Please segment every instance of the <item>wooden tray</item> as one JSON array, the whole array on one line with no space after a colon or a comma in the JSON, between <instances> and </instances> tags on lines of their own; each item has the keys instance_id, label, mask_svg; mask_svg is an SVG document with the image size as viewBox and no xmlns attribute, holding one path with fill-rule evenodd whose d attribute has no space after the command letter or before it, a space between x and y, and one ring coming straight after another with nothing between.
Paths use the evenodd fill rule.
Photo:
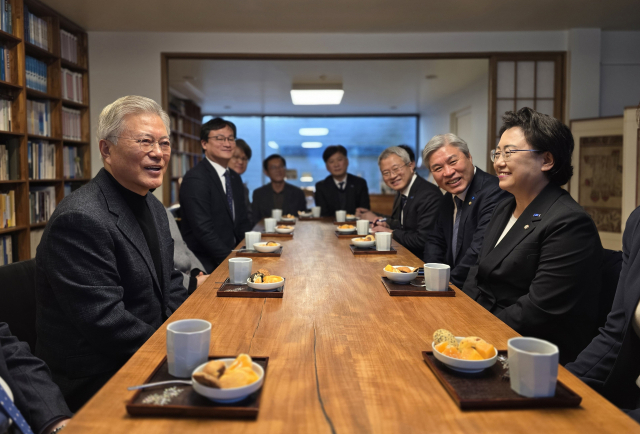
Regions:
<instances>
[{"instance_id":1,"label":"wooden tray","mask_svg":"<svg viewBox=\"0 0 640 434\"><path fill-rule=\"evenodd\" d=\"M323 217L298 217L298 220L303 221L320 221L324 219Z\"/></svg>"},{"instance_id":2,"label":"wooden tray","mask_svg":"<svg viewBox=\"0 0 640 434\"><path fill-rule=\"evenodd\" d=\"M236 254L237 257L281 257L283 250L283 246L280 246L276 251L268 253L263 252L259 252L255 250L246 249L246 246L242 246L242 247Z\"/></svg>"},{"instance_id":3,"label":"wooden tray","mask_svg":"<svg viewBox=\"0 0 640 434\"><path fill-rule=\"evenodd\" d=\"M393 255L397 254L397 249L396 251L392 246L389 251L378 251L375 246L368 248L357 247L351 243L350 248L351 252L355 255Z\"/></svg>"},{"instance_id":4,"label":"wooden tray","mask_svg":"<svg viewBox=\"0 0 640 434\"><path fill-rule=\"evenodd\" d=\"M217 291L217 297L232 297L255 298L283 298L286 282L286 277L284 284L280 287L270 291L262 291L251 288L246 284L233 284L229 283L229 278L227 278Z\"/></svg>"},{"instance_id":5,"label":"wooden tray","mask_svg":"<svg viewBox=\"0 0 640 434\"><path fill-rule=\"evenodd\" d=\"M435 297L455 297L456 293L455 294L454 286L450 283L447 291L428 291L425 289L419 287L413 286L409 283L405 284L398 284L390 280L386 276L381 277L382 282L390 296L412 296ZM423 283L425 277L419 276L412 282L419 283Z\"/></svg>"},{"instance_id":6,"label":"wooden tray","mask_svg":"<svg viewBox=\"0 0 640 434\"><path fill-rule=\"evenodd\" d=\"M355 220L347 220L344 222L340 222L334 221L333 223L334 225L338 225L351 224L355 226L355 222L356 223L358 219L353 219Z\"/></svg>"},{"instance_id":7,"label":"wooden tray","mask_svg":"<svg viewBox=\"0 0 640 434\"><path fill-rule=\"evenodd\" d=\"M216 403L196 393L190 385L181 384L167 385L138 390L130 401L126 403L127 412L132 416L141 416L215 418L250 419L256 419L258 415L263 387L242 401L230 404ZM159 393L170 387L176 387L183 390L180 395L173 398L169 404L163 405L141 403L147 396ZM166 355L145 383L171 380L176 378L169 374ZM264 370L264 380L266 381L267 373L268 357L252 357L253 361L262 366ZM230 358L236 356L209 356L209 359Z\"/></svg>"},{"instance_id":8,"label":"wooden tray","mask_svg":"<svg viewBox=\"0 0 640 434\"><path fill-rule=\"evenodd\" d=\"M270 233L262 231L261 234L266 237L275 237L292 238L294 233L295 232L287 233L280 233L274 232Z\"/></svg>"},{"instance_id":9,"label":"wooden tray","mask_svg":"<svg viewBox=\"0 0 640 434\"><path fill-rule=\"evenodd\" d=\"M276 223L276 225L291 225L291 226L295 225L297 220L295 221L285 221L281 220Z\"/></svg>"},{"instance_id":10,"label":"wooden tray","mask_svg":"<svg viewBox=\"0 0 640 434\"><path fill-rule=\"evenodd\" d=\"M357 232L355 229L353 232L345 233L341 233L336 230L336 231L333 232L335 233L336 237L341 238L351 238L358 237Z\"/></svg>"},{"instance_id":11,"label":"wooden tray","mask_svg":"<svg viewBox=\"0 0 640 434\"><path fill-rule=\"evenodd\" d=\"M556 388L556 396L548 398L529 398L519 395L511 389L509 380L501 379L504 371L500 362L476 374L465 374L453 371L433 356L433 350L421 352L426 363L443 386L461 410L496 409L562 408L579 406L582 398L558 380ZM502 350L498 353L506 356L507 351Z\"/></svg>"}]
</instances>

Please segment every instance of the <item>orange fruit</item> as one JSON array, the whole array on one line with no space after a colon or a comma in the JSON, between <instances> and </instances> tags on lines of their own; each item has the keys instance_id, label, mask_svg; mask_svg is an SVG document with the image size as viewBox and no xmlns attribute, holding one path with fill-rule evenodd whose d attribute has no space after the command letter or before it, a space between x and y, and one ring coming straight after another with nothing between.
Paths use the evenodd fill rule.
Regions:
<instances>
[{"instance_id":1,"label":"orange fruit","mask_svg":"<svg viewBox=\"0 0 640 434\"><path fill-rule=\"evenodd\" d=\"M438 352L443 353L443 352L447 347L450 344L447 342L442 342L436 345L435 344L435 348Z\"/></svg>"}]
</instances>

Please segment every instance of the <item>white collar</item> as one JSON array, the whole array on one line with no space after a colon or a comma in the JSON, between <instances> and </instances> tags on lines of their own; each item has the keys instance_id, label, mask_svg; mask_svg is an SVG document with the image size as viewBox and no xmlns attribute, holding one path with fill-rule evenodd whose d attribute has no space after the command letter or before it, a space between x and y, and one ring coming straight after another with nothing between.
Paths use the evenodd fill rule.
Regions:
<instances>
[{"instance_id":1,"label":"white collar","mask_svg":"<svg viewBox=\"0 0 640 434\"><path fill-rule=\"evenodd\" d=\"M226 168L206 157L206 158L211 164L214 168L218 174L220 178L224 177L224 175L227 170L227 168Z\"/></svg>"},{"instance_id":2,"label":"white collar","mask_svg":"<svg viewBox=\"0 0 640 434\"><path fill-rule=\"evenodd\" d=\"M472 180L468 185L466 189L462 192L453 196L457 196L460 200L464 202L465 199L468 191L470 187ZM476 168L474 165L474 177L476 173ZM473 178L472 179L473 181Z\"/></svg>"},{"instance_id":3,"label":"white collar","mask_svg":"<svg viewBox=\"0 0 640 434\"><path fill-rule=\"evenodd\" d=\"M332 178L336 186L336 187L340 188L340 183L344 183L343 184L345 187L346 188L347 179L347 175L345 173L345 177L342 181L338 181L335 177L332 176Z\"/></svg>"},{"instance_id":4,"label":"white collar","mask_svg":"<svg viewBox=\"0 0 640 434\"><path fill-rule=\"evenodd\" d=\"M408 197L412 186L416 178L417 178L417 174L414 173L410 182L406 187L401 193L401 194L406 196Z\"/></svg>"}]
</instances>

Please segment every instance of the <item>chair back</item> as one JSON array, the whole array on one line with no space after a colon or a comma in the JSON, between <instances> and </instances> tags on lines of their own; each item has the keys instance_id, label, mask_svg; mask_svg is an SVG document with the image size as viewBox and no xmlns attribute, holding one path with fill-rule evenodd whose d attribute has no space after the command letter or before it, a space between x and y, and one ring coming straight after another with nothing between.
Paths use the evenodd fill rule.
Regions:
<instances>
[{"instance_id":1,"label":"chair back","mask_svg":"<svg viewBox=\"0 0 640 434\"><path fill-rule=\"evenodd\" d=\"M16 263L0 266L0 293L0 322L6 322L14 336L30 345L32 352L35 351L36 336L36 301L35 297L36 283L35 279L36 271L36 263L34 258Z\"/></svg>"},{"instance_id":2,"label":"chair back","mask_svg":"<svg viewBox=\"0 0 640 434\"><path fill-rule=\"evenodd\" d=\"M180 204L175 204L167 208L167 209L173 216L179 229L181 230L181 209Z\"/></svg>"},{"instance_id":3,"label":"chair back","mask_svg":"<svg viewBox=\"0 0 640 434\"><path fill-rule=\"evenodd\" d=\"M599 302L598 325L600 327L604 326L607 317L611 310L617 287L622 265L622 252L612 250L604 249L602 267L602 283Z\"/></svg>"}]
</instances>

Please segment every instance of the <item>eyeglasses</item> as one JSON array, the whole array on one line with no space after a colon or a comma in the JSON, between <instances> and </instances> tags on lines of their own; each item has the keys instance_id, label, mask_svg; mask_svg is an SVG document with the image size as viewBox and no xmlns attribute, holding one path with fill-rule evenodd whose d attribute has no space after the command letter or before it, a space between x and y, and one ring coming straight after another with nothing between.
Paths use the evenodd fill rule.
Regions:
<instances>
[{"instance_id":1,"label":"eyeglasses","mask_svg":"<svg viewBox=\"0 0 640 434\"><path fill-rule=\"evenodd\" d=\"M153 149L157 143L160 147L163 154L171 154L171 141L167 138L163 138L156 141L150 137L146 137L136 138L117 136L108 136L113 137L131 140L137 143L142 151L148 153Z\"/></svg>"},{"instance_id":2,"label":"eyeglasses","mask_svg":"<svg viewBox=\"0 0 640 434\"><path fill-rule=\"evenodd\" d=\"M385 171L381 172L383 178L389 178L389 177L398 175L401 171L401 169L409 165L411 163L408 163L401 166L396 166L392 167L390 171Z\"/></svg>"},{"instance_id":3,"label":"eyeglasses","mask_svg":"<svg viewBox=\"0 0 640 434\"><path fill-rule=\"evenodd\" d=\"M236 141L235 137L215 136L211 136L213 137L208 137L208 141L210 139L212 139L219 142L224 142L226 141L230 143L230 144L234 144Z\"/></svg>"},{"instance_id":4,"label":"eyeglasses","mask_svg":"<svg viewBox=\"0 0 640 434\"><path fill-rule=\"evenodd\" d=\"M231 158L232 160L236 160L240 161L244 163L244 162L248 162L250 160L246 157L242 157L232 156Z\"/></svg>"},{"instance_id":5,"label":"eyeglasses","mask_svg":"<svg viewBox=\"0 0 640 434\"><path fill-rule=\"evenodd\" d=\"M511 149L507 149L502 152L494 150L491 150L490 157L492 162L496 162L501 156L504 158L504 161L509 161L510 158L512 153L517 152L544 152L541 150L527 150Z\"/></svg>"}]
</instances>

